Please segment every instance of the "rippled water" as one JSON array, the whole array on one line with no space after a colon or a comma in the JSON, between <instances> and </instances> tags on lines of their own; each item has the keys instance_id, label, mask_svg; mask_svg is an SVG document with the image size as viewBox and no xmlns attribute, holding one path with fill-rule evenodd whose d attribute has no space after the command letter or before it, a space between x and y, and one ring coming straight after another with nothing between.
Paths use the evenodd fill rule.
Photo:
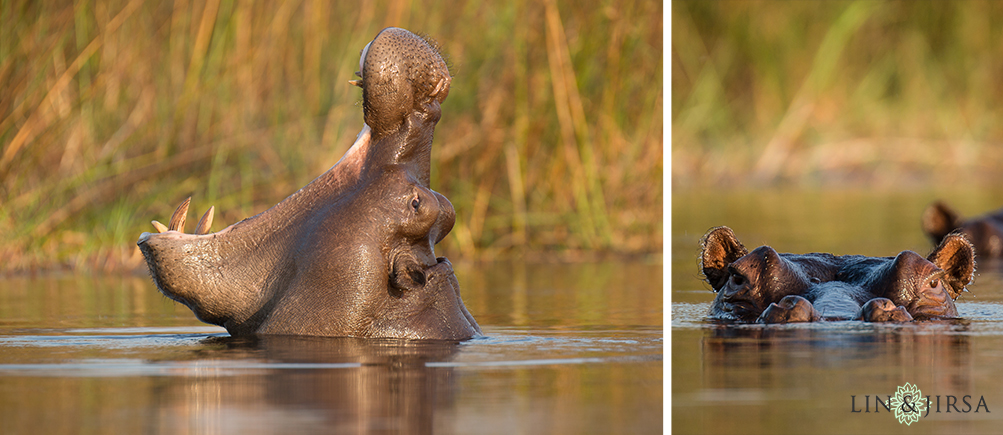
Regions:
<instances>
[{"instance_id":1,"label":"rippled water","mask_svg":"<svg viewBox=\"0 0 1003 435\"><path fill-rule=\"evenodd\" d=\"M975 281L956 303L962 320L921 322L905 324L871 324L853 321L787 325L723 325L705 321L713 294L700 278L696 260L699 239L711 226L730 225L749 250L766 243L783 252L824 252L889 256L907 249L926 254L932 247L919 230L919 218L925 205L940 195L930 192L917 193L764 191L719 193L673 192L673 266L671 295L672 423L673 433L795 434L818 433L999 433L1003 423L1003 264L981 260ZM920 389L923 400L930 396L929 412L908 425L898 422L893 407L883 406L906 382ZM1001 192L949 196L968 215L1003 205Z\"/></svg>"},{"instance_id":2,"label":"rippled water","mask_svg":"<svg viewBox=\"0 0 1003 435\"><path fill-rule=\"evenodd\" d=\"M491 265L456 267L467 305L483 327L486 337L460 343L303 337L230 338L222 329L199 323L188 309L161 297L144 277L8 279L0 282L0 433L658 433L662 427L662 341L661 268L658 264L603 264L571 266Z\"/></svg>"}]
</instances>

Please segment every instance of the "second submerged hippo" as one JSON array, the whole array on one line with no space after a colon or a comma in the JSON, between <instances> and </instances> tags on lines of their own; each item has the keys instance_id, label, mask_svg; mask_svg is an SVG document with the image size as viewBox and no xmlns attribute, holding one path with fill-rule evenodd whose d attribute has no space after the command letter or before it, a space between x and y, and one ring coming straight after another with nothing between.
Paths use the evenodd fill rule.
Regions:
<instances>
[{"instance_id":1,"label":"second submerged hippo","mask_svg":"<svg viewBox=\"0 0 1003 435\"><path fill-rule=\"evenodd\" d=\"M975 268L974 249L963 235L950 233L926 259L913 251L903 251L894 257L871 257L855 255L838 256L824 253L795 254L779 253L769 246L761 246L749 253L729 227L718 227L710 230L702 239L700 258L702 272L717 294L711 308L710 317L719 320L746 322L776 323L827 320L904 321L916 319L950 318L958 316L954 301L972 280Z\"/></svg>"},{"instance_id":2,"label":"second submerged hippo","mask_svg":"<svg viewBox=\"0 0 1003 435\"><path fill-rule=\"evenodd\" d=\"M977 217L966 219L942 201L936 201L925 209L922 218L922 227L924 231L934 244L938 244L949 234L956 231L964 234L972 243L979 258L1003 258L1003 209L996 210Z\"/></svg>"}]
</instances>

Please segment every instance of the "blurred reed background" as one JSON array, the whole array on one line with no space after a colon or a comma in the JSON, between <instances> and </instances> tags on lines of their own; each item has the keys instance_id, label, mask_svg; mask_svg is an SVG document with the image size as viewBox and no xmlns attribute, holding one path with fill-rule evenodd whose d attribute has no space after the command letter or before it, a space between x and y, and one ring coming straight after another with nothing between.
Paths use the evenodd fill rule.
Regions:
<instances>
[{"instance_id":1,"label":"blurred reed background","mask_svg":"<svg viewBox=\"0 0 1003 435\"><path fill-rule=\"evenodd\" d=\"M1003 65L1003 1L875 1L672 1L671 68L672 172L673 190L698 188L839 187L882 189L926 189L947 186L996 187L1003 178Z\"/></svg>"},{"instance_id":2,"label":"blurred reed background","mask_svg":"<svg viewBox=\"0 0 1003 435\"><path fill-rule=\"evenodd\" d=\"M457 225L437 250L455 261L512 258L580 259L607 256L660 255L662 239L662 6L660 2L565 1L333 2L318 0L272 2L204 1L2 1L0 11L0 272L57 269L112 271L143 268L135 242L153 218L164 222L183 199L193 195L190 222L211 205L216 205L215 231L274 205L333 165L349 147L362 125L361 92L347 83L358 68L358 51L384 27L397 25L438 40L455 76L433 144L432 188L447 195L457 210Z\"/></svg>"}]
</instances>

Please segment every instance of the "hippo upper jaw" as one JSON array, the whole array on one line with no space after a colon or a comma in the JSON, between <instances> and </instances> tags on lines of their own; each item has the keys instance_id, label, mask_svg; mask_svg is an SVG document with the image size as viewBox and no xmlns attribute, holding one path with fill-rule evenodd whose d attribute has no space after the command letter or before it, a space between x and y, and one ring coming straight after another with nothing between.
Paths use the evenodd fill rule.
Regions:
<instances>
[{"instance_id":1,"label":"hippo upper jaw","mask_svg":"<svg viewBox=\"0 0 1003 435\"><path fill-rule=\"evenodd\" d=\"M366 124L371 126L377 139L396 130L412 111L426 112L433 117L432 123L438 120L438 106L448 96L451 78L448 68L435 43L403 29L390 27L381 31L363 50L360 57L359 86L363 87L363 105Z\"/></svg>"}]
</instances>

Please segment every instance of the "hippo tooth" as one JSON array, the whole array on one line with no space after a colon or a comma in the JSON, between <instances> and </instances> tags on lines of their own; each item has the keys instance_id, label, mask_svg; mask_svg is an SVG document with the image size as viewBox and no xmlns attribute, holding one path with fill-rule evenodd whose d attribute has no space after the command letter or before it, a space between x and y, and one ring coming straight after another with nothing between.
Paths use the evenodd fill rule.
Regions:
<instances>
[{"instance_id":1,"label":"hippo tooth","mask_svg":"<svg viewBox=\"0 0 1003 435\"><path fill-rule=\"evenodd\" d=\"M198 223L195 232L196 235L203 235L208 233L212 223L214 212L214 206L211 206L207 211L202 217Z\"/></svg>"},{"instance_id":2,"label":"hippo tooth","mask_svg":"<svg viewBox=\"0 0 1003 435\"><path fill-rule=\"evenodd\" d=\"M155 220L151 222L158 232L161 233L168 231L168 227L161 223Z\"/></svg>"},{"instance_id":3,"label":"hippo tooth","mask_svg":"<svg viewBox=\"0 0 1003 435\"><path fill-rule=\"evenodd\" d=\"M450 80L443 78L437 83L436 87L430 94L430 96L434 97L438 95L443 89L448 89L449 83Z\"/></svg>"},{"instance_id":4,"label":"hippo tooth","mask_svg":"<svg viewBox=\"0 0 1003 435\"><path fill-rule=\"evenodd\" d=\"M171 218L168 226L169 230L175 230L183 232L186 216L190 203L191 197L189 197L181 203L173 214Z\"/></svg>"}]
</instances>

